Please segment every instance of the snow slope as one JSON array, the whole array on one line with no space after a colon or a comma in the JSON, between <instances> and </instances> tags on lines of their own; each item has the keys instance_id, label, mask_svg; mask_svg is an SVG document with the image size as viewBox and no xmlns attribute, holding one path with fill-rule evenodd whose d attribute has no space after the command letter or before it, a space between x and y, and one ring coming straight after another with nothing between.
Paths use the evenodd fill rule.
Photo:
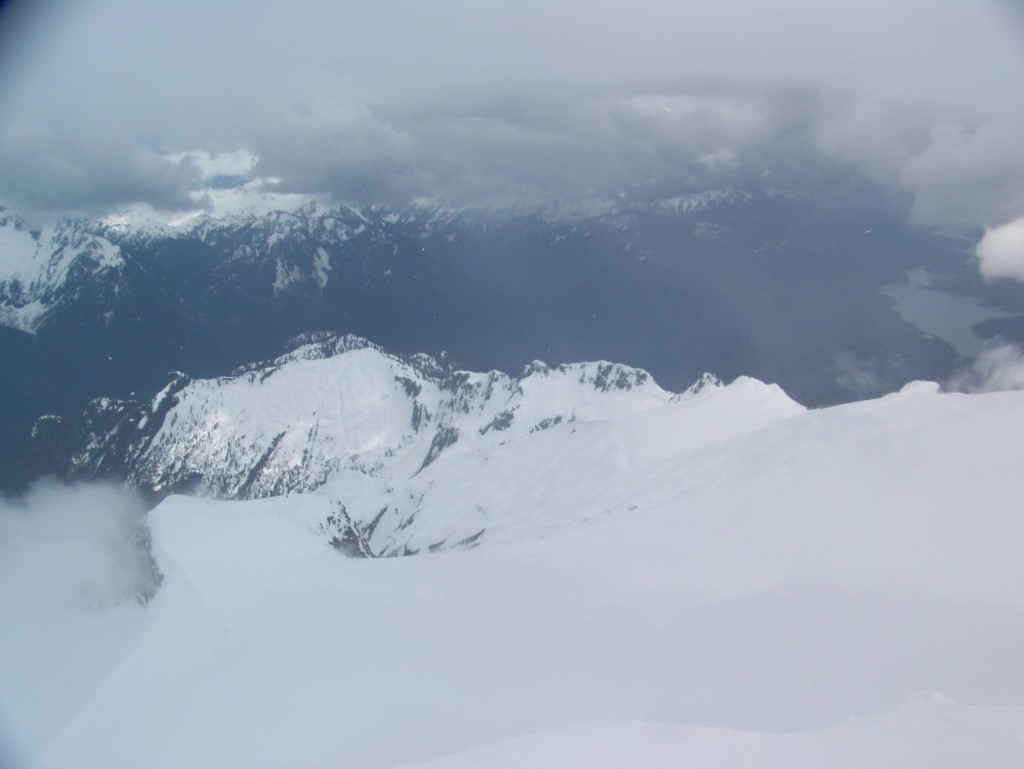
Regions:
<instances>
[{"instance_id":1,"label":"snow slope","mask_svg":"<svg viewBox=\"0 0 1024 769\"><path fill-rule=\"evenodd\" d=\"M699 767L703 769L736 769L741 766L762 769L863 769L870 767L926 767L936 769L984 766L988 769L1015 769L1021 763L1021 734L1024 716L1019 708L983 708L960 705L933 693L927 693L873 717L847 719L826 729L808 733L776 734L658 723L592 723L500 742L442 759L410 765L406 769L498 769L584 767L592 769Z\"/></svg>"},{"instance_id":2,"label":"snow slope","mask_svg":"<svg viewBox=\"0 0 1024 769\"><path fill-rule=\"evenodd\" d=\"M534 414L520 430L455 442L416 475L389 475L387 463L370 474L344 468L315 491L238 502L171 496L149 514L154 554L164 582L144 609L117 616L128 649L76 649L76 639L59 636L37 645L0 640L24 674L6 683L0 709L27 732L44 717L59 725L22 749L39 767L394 767L421 762L436 769L518 766L884 767L1014 767L1024 765L1024 589L1021 445L1024 393L946 394L923 382L885 398L806 412L775 388L745 379L676 398L653 390L627 408L604 407L531 433ZM94 677L74 706L23 708L21 687L52 685L49 656L73 653ZM325 520L342 504L375 548L423 553L405 558L345 558L331 546ZM555 403L566 381L552 372L536 380L542 403ZM387 399L366 434L390 426ZM45 627L17 623L16 639ZM94 613L100 627L120 603ZM373 511L385 507L374 532L368 530ZM364 372L372 350L354 356Z\"/></svg>"}]
</instances>

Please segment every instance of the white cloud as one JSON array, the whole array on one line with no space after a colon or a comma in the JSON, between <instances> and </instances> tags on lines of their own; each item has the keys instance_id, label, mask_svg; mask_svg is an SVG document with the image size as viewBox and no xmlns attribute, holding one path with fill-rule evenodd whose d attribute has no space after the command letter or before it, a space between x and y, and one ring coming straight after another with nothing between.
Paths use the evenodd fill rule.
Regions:
<instances>
[{"instance_id":1,"label":"white cloud","mask_svg":"<svg viewBox=\"0 0 1024 769\"><path fill-rule=\"evenodd\" d=\"M258 161L257 157L245 149L238 149L231 152L223 152L213 155L203 150L194 150L170 154L164 157L177 165L194 165L199 171L203 179L207 180L220 175L239 176L249 174L255 167Z\"/></svg>"},{"instance_id":2,"label":"white cloud","mask_svg":"<svg viewBox=\"0 0 1024 769\"><path fill-rule=\"evenodd\" d=\"M1020 216L1007 224L987 229L976 249L980 273L988 280L1003 278L1024 281L1024 216Z\"/></svg>"},{"instance_id":3,"label":"white cloud","mask_svg":"<svg viewBox=\"0 0 1024 769\"><path fill-rule=\"evenodd\" d=\"M739 158L736 152L727 148L719 148L701 155L697 158L696 162L706 168L713 173L722 170L735 170L740 166Z\"/></svg>"},{"instance_id":4,"label":"white cloud","mask_svg":"<svg viewBox=\"0 0 1024 769\"><path fill-rule=\"evenodd\" d=\"M946 390L965 392L985 392L1024 389L1024 350L1017 346L1006 344L987 348L970 367L954 376L945 386Z\"/></svg>"}]
</instances>

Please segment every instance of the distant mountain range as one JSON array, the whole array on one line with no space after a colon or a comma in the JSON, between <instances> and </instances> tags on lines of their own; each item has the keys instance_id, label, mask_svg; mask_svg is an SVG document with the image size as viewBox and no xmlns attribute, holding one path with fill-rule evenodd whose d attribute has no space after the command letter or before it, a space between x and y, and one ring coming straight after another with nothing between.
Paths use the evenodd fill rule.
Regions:
<instances>
[{"instance_id":1,"label":"distant mountain range","mask_svg":"<svg viewBox=\"0 0 1024 769\"><path fill-rule=\"evenodd\" d=\"M167 383L169 370L203 378L223 375L250 361L273 359L287 350L290 339L313 332L359 335L394 351L448 354L461 368L516 374L532 361L614 360L644 369L668 389L681 389L708 370L728 380L744 374L779 384L802 404L821 405L877 395L915 379L941 380L962 362L955 349L903 321L879 290L921 264L955 269L965 258L959 243L908 229L866 192L845 190L828 195L721 189L643 201L626 198L563 210L450 210L425 202L402 209L325 204L314 199L272 198L175 222L129 215L99 220L67 220L38 228L11 212L0 211L0 408L4 486L18 485L25 478L23 457L33 423L43 414L76 415L95 397L147 399Z\"/></svg>"}]
</instances>

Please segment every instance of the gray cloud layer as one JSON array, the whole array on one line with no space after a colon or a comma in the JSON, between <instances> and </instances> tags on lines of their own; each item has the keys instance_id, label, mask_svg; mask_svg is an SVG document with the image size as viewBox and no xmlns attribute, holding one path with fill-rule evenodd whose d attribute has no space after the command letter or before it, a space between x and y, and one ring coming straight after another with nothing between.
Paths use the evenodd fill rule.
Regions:
<instances>
[{"instance_id":1,"label":"gray cloud layer","mask_svg":"<svg viewBox=\"0 0 1024 769\"><path fill-rule=\"evenodd\" d=\"M802 0L769 5L748 0L677 2L660 0L501 4L466 0L353 2L189 2L169 7L116 0L85 0L70 7L14 5L2 18L9 50L0 61L0 202L41 210L101 210L139 200L164 208L185 207L200 178L192 165L169 162L164 155L185 151L228 152L243 148L260 158L254 173L279 178L282 191L331 193L349 199L398 202L425 195L455 204L549 201L616 194L620 189L649 185L656 190L759 179L782 185L797 183L837 163L882 183L901 186L914 194L914 218L922 224L966 227L1001 223L1024 212L1024 150L1017 138L1024 127L1024 23L1010 4L872 0L838 7Z\"/></svg>"}]
</instances>

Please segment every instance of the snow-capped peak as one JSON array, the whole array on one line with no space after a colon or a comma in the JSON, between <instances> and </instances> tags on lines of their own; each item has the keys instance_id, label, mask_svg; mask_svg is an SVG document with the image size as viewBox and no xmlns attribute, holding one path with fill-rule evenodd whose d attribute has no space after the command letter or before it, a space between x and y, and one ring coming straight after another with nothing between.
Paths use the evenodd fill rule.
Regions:
<instances>
[{"instance_id":1,"label":"snow-capped peak","mask_svg":"<svg viewBox=\"0 0 1024 769\"><path fill-rule=\"evenodd\" d=\"M62 302L74 300L76 292L82 285L121 268L125 264L120 248L105 238L89 230L82 221L63 220L54 225L31 229L23 219L0 210L0 290L0 324L31 332L36 331L53 308Z\"/></svg>"},{"instance_id":2,"label":"snow-capped peak","mask_svg":"<svg viewBox=\"0 0 1024 769\"><path fill-rule=\"evenodd\" d=\"M680 396L694 396L706 391L724 387L723 382L716 376L706 371L697 381L683 392Z\"/></svg>"}]
</instances>

